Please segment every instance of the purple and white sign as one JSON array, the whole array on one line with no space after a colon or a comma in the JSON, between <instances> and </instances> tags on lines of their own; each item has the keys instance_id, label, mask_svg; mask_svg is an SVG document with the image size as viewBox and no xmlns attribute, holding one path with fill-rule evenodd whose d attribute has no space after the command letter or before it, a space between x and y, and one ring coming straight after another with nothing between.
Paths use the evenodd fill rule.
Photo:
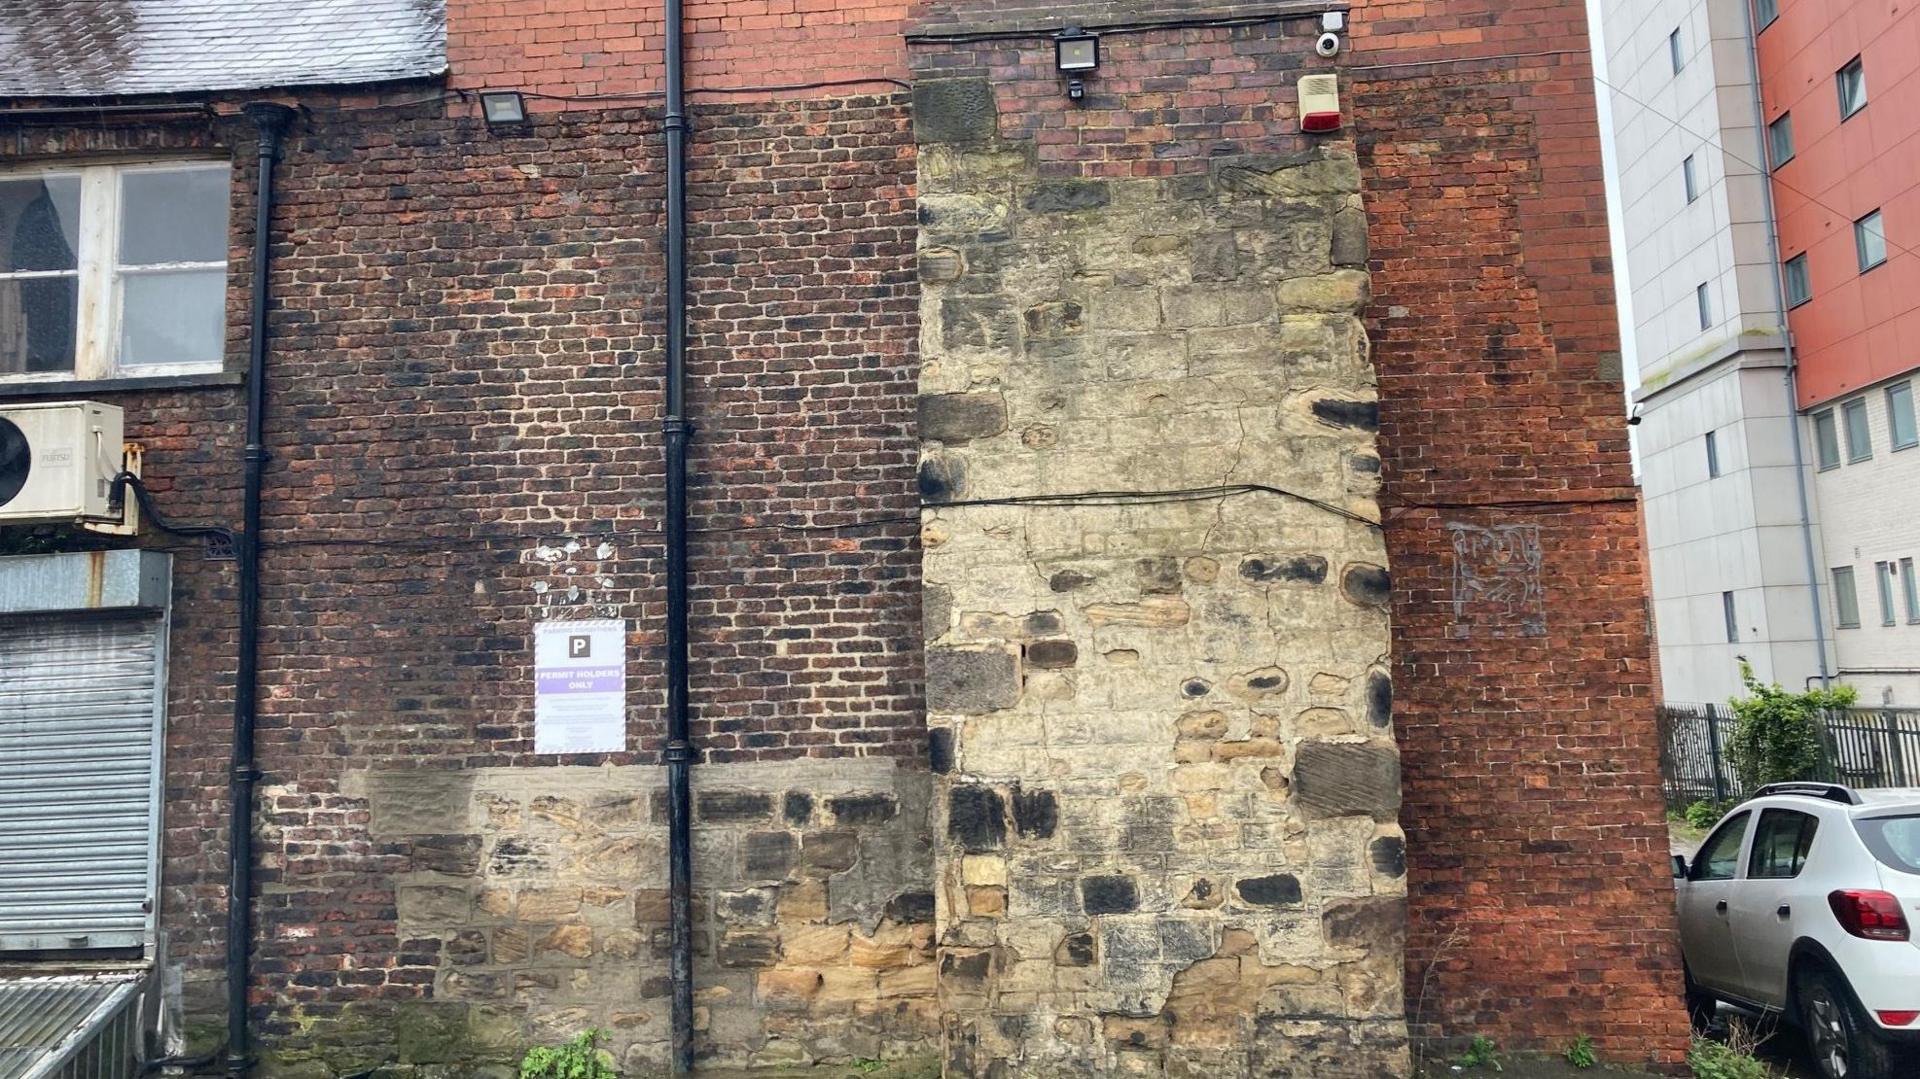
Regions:
<instances>
[{"instance_id":1,"label":"purple and white sign","mask_svg":"<svg viewBox=\"0 0 1920 1079\"><path fill-rule=\"evenodd\" d=\"M617 752L626 750L625 715L626 624L624 620L550 621L535 625L535 753L565 753Z\"/></svg>"}]
</instances>

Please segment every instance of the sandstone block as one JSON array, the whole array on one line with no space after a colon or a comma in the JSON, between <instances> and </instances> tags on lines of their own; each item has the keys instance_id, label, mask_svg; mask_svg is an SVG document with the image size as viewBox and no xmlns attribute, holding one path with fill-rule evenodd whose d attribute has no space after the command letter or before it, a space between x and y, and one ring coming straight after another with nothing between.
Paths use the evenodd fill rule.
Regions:
<instances>
[{"instance_id":1,"label":"sandstone block","mask_svg":"<svg viewBox=\"0 0 1920 1079\"><path fill-rule=\"evenodd\" d=\"M1397 814L1401 797L1399 755L1392 746L1376 743L1350 744L1309 741L1298 746L1292 783L1294 800L1310 818L1369 815L1380 821L1391 820Z\"/></svg>"}]
</instances>

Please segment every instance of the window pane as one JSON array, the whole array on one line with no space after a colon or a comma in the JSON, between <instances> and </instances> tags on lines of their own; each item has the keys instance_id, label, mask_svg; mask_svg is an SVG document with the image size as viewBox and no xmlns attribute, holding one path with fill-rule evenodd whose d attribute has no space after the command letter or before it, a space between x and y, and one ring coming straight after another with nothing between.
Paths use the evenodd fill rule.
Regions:
<instances>
[{"instance_id":1,"label":"window pane","mask_svg":"<svg viewBox=\"0 0 1920 1079\"><path fill-rule=\"evenodd\" d=\"M1738 622L1734 592L1722 592L1723 612L1727 643L1739 643Z\"/></svg>"},{"instance_id":2,"label":"window pane","mask_svg":"<svg viewBox=\"0 0 1920 1079\"><path fill-rule=\"evenodd\" d=\"M1911 383L1899 383L1887 389L1889 424L1892 444L1897 448L1903 448L1920 443L1920 430L1916 430L1916 417Z\"/></svg>"},{"instance_id":3,"label":"window pane","mask_svg":"<svg viewBox=\"0 0 1920 1079\"><path fill-rule=\"evenodd\" d=\"M1920 816L1889 817L1856 819L1853 826L1878 861L1889 867L1908 873L1920 873Z\"/></svg>"},{"instance_id":4,"label":"window pane","mask_svg":"<svg viewBox=\"0 0 1920 1079\"><path fill-rule=\"evenodd\" d=\"M1899 564L1899 570L1903 585L1904 601L1906 618L1909 623L1920 623L1920 581L1916 581L1914 562L1913 558L1902 558Z\"/></svg>"},{"instance_id":5,"label":"window pane","mask_svg":"<svg viewBox=\"0 0 1920 1079\"><path fill-rule=\"evenodd\" d=\"M228 251L229 173L225 167L128 171L121 174L120 263L136 265L175 262L224 262Z\"/></svg>"},{"instance_id":6,"label":"window pane","mask_svg":"<svg viewBox=\"0 0 1920 1079\"><path fill-rule=\"evenodd\" d=\"M1802 254L1788 261L1785 266L1786 291L1789 306L1796 306L1810 300L1811 292L1807 256Z\"/></svg>"},{"instance_id":7,"label":"window pane","mask_svg":"<svg viewBox=\"0 0 1920 1079\"><path fill-rule=\"evenodd\" d=\"M1864 71L1860 58L1857 57L1838 72L1836 78L1841 112L1843 119L1852 115L1865 106L1867 99Z\"/></svg>"},{"instance_id":8,"label":"window pane","mask_svg":"<svg viewBox=\"0 0 1920 1079\"><path fill-rule=\"evenodd\" d=\"M1832 570L1833 583L1837 620L1838 625L1846 628L1857 627L1859 623L1858 603L1852 567L1839 567Z\"/></svg>"},{"instance_id":9,"label":"window pane","mask_svg":"<svg viewBox=\"0 0 1920 1079\"><path fill-rule=\"evenodd\" d=\"M1874 211L1855 223L1856 244L1860 270L1865 271L1886 261L1887 255L1885 236L1880 211Z\"/></svg>"},{"instance_id":10,"label":"window pane","mask_svg":"<svg viewBox=\"0 0 1920 1079\"><path fill-rule=\"evenodd\" d=\"M1682 53L1681 32L1677 28L1670 33L1669 40L1669 48L1672 71L1677 74L1681 71L1684 65L1684 58Z\"/></svg>"},{"instance_id":11,"label":"window pane","mask_svg":"<svg viewBox=\"0 0 1920 1079\"><path fill-rule=\"evenodd\" d=\"M70 270L77 268L81 184L77 176L56 176L0 180L0 272Z\"/></svg>"},{"instance_id":12,"label":"window pane","mask_svg":"<svg viewBox=\"0 0 1920 1079\"><path fill-rule=\"evenodd\" d=\"M1834 413L1830 410L1825 410L1814 415L1814 425L1818 467L1823 470L1836 467L1840 464L1840 457L1837 428Z\"/></svg>"},{"instance_id":13,"label":"window pane","mask_svg":"<svg viewBox=\"0 0 1920 1079\"><path fill-rule=\"evenodd\" d=\"M1748 878L1773 879L1789 879L1798 875L1805 863L1818 825L1817 819L1809 815L1789 810L1767 809L1762 812L1755 834L1748 865Z\"/></svg>"},{"instance_id":14,"label":"window pane","mask_svg":"<svg viewBox=\"0 0 1920 1079\"><path fill-rule=\"evenodd\" d=\"M224 270L132 274L121 277L119 365L126 366L193 363L219 364L224 354L226 276Z\"/></svg>"},{"instance_id":15,"label":"window pane","mask_svg":"<svg viewBox=\"0 0 1920 1079\"><path fill-rule=\"evenodd\" d=\"M0 280L0 374L70 372L74 370L78 288L77 275L46 278Z\"/></svg>"},{"instance_id":16,"label":"window pane","mask_svg":"<svg viewBox=\"0 0 1920 1079\"><path fill-rule=\"evenodd\" d=\"M1893 565L1887 562L1878 562L1876 566L1876 579L1878 596L1883 625L1891 626L1895 624Z\"/></svg>"},{"instance_id":17,"label":"window pane","mask_svg":"<svg viewBox=\"0 0 1920 1079\"><path fill-rule=\"evenodd\" d=\"M1688 202L1696 201L1698 195L1697 176L1694 156L1689 156L1683 160L1683 180L1685 195Z\"/></svg>"},{"instance_id":18,"label":"window pane","mask_svg":"<svg viewBox=\"0 0 1920 1079\"><path fill-rule=\"evenodd\" d=\"M1712 325L1711 303L1707 284L1703 283L1696 288L1696 304L1697 304L1700 329L1704 331L1710 329Z\"/></svg>"},{"instance_id":19,"label":"window pane","mask_svg":"<svg viewBox=\"0 0 1920 1079\"><path fill-rule=\"evenodd\" d=\"M1756 0L1757 26L1763 29L1778 16L1776 0Z\"/></svg>"},{"instance_id":20,"label":"window pane","mask_svg":"<svg viewBox=\"0 0 1920 1079\"><path fill-rule=\"evenodd\" d=\"M1871 433L1868 425L1865 401L1860 398L1845 403L1842 408L1844 418L1849 462L1856 462L1868 459L1872 456Z\"/></svg>"},{"instance_id":21,"label":"window pane","mask_svg":"<svg viewBox=\"0 0 1920 1079\"><path fill-rule=\"evenodd\" d=\"M1795 149L1791 113L1780 116L1768 126L1769 151L1772 165L1776 168L1795 157Z\"/></svg>"},{"instance_id":22,"label":"window pane","mask_svg":"<svg viewBox=\"0 0 1920 1079\"><path fill-rule=\"evenodd\" d=\"M1749 819L1748 814L1742 813L1727 822L1706 841L1694 863L1693 880L1729 880L1735 876L1740 849Z\"/></svg>"}]
</instances>

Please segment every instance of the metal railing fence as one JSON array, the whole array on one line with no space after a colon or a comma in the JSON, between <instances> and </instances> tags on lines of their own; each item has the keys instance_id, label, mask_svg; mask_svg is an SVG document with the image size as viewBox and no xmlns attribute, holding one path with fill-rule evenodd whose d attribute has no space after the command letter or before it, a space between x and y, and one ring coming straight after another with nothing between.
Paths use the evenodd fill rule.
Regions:
<instances>
[{"instance_id":1,"label":"metal railing fence","mask_svg":"<svg viewBox=\"0 0 1920 1079\"><path fill-rule=\"evenodd\" d=\"M1807 778L1865 788L1920 786L1920 709L1853 709L1824 711L1820 716L1822 759L1818 774ZM1729 705L1668 704L1658 709L1663 789L1668 805L1677 809L1699 800L1723 801L1746 794L1726 752L1737 720Z\"/></svg>"}]
</instances>

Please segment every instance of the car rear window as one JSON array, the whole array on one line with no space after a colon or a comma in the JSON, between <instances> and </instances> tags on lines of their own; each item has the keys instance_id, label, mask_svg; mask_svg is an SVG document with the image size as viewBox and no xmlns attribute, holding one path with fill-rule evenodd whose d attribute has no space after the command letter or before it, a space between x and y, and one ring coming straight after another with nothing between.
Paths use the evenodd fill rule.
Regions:
<instances>
[{"instance_id":1,"label":"car rear window","mask_svg":"<svg viewBox=\"0 0 1920 1079\"><path fill-rule=\"evenodd\" d=\"M1864 843L1878 860L1887 866L1908 873L1920 874L1920 815L1858 818L1853 822Z\"/></svg>"}]
</instances>

